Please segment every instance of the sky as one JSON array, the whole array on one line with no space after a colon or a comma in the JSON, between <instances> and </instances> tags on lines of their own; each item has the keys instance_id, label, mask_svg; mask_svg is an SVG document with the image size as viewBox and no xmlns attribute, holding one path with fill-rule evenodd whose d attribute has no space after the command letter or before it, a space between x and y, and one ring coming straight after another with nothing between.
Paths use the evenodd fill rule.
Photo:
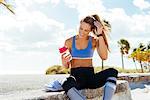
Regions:
<instances>
[{"instance_id":1,"label":"sky","mask_svg":"<svg viewBox=\"0 0 150 100\"><path fill-rule=\"evenodd\" d=\"M80 20L88 15L94 14L98 14L102 18L109 21L112 27L112 31L109 34L109 43L111 51L108 58L104 63L105 66L114 66L121 67L121 56L119 48L117 41L123 38L129 41L131 47L130 54L134 48L138 47L139 43L147 44L150 39L150 0L5 0L10 4L14 5L14 10L16 14L14 15L1 5L0 6L0 74L44 74L47 68L54 65L61 65L61 61L60 56L58 49L63 46L64 42L67 38L71 37L77 34ZM101 66L101 60L96 51L95 50L93 60L93 66ZM134 64L131 59L128 59L127 54L124 59L125 68L135 68Z\"/></svg>"}]
</instances>

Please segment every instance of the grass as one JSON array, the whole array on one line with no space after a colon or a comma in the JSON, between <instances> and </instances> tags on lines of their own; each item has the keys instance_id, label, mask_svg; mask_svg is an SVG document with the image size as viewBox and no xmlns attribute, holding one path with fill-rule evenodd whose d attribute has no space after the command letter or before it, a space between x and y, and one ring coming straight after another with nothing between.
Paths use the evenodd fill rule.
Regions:
<instances>
[{"instance_id":1,"label":"grass","mask_svg":"<svg viewBox=\"0 0 150 100\"><path fill-rule=\"evenodd\" d=\"M60 65L53 65L55 66L51 66L47 69L45 74L47 75L48 74L69 74L70 73L70 69L66 69L66 68ZM142 73L141 70L142 69L136 69L138 70L134 69L123 69L120 67L114 67L108 66L104 66L104 69L103 70L109 68L113 68L117 69L119 73ZM101 66L96 66L95 68L94 66L94 71L97 72L102 71L102 68ZM144 70L144 73L148 73L149 71Z\"/></svg>"}]
</instances>

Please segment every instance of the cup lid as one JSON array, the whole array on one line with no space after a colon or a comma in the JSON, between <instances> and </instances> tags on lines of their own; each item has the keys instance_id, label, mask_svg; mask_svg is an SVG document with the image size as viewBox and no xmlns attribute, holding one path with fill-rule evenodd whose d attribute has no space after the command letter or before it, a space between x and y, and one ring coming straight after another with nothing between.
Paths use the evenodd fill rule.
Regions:
<instances>
[{"instance_id":1,"label":"cup lid","mask_svg":"<svg viewBox=\"0 0 150 100\"><path fill-rule=\"evenodd\" d=\"M59 52L62 53L66 51L68 49L66 48L68 47L64 46L60 48L59 47Z\"/></svg>"}]
</instances>

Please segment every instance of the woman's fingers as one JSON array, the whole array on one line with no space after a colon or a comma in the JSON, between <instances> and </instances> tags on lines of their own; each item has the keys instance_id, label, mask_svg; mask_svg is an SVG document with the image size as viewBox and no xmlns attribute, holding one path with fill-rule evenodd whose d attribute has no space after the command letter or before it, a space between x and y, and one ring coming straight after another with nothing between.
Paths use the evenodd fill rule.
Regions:
<instances>
[{"instance_id":1,"label":"woman's fingers","mask_svg":"<svg viewBox=\"0 0 150 100\"><path fill-rule=\"evenodd\" d=\"M63 56L62 54L63 58L66 58L72 54L64 54Z\"/></svg>"},{"instance_id":2,"label":"woman's fingers","mask_svg":"<svg viewBox=\"0 0 150 100\"><path fill-rule=\"evenodd\" d=\"M72 56L70 55L69 55L65 58L67 62L69 62Z\"/></svg>"},{"instance_id":3,"label":"woman's fingers","mask_svg":"<svg viewBox=\"0 0 150 100\"><path fill-rule=\"evenodd\" d=\"M104 28L100 22L96 21L95 20L94 24L97 28L97 34L96 32L97 35L102 34L102 31L104 31Z\"/></svg>"},{"instance_id":4,"label":"woman's fingers","mask_svg":"<svg viewBox=\"0 0 150 100\"><path fill-rule=\"evenodd\" d=\"M99 22L98 21L94 21L94 25L98 28L102 27L102 24Z\"/></svg>"},{"instance_id":5,"label":"woman's fingers","mask_svg":"<svg viewBox=\"0 0 150 100\"><path fill-rule=\"evenodd\" d=\"M65 59L65 62L69 62L72 56L70 55L72 54L63 54L62 57L64 61Z\"/></svg>"}]
</instances>

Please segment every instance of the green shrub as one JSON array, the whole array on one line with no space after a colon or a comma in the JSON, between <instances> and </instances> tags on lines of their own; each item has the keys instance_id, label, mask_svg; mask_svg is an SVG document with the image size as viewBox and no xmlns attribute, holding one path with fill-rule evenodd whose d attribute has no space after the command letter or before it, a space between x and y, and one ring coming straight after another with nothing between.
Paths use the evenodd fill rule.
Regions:
<instances>
[{"instance_id":1,"label":"green shrub","mask_svg":"<svg viewBox=\"0 0 150 100\"><path fill-rule=\"evenodd\" d=\"M55 65L50 67L46 70L46 75L49 74L69 74L70 73L70 69L68 67L68 69L63 66L59 65ZM108 68L113 68L117 69L119 73L141 73L141 69L136 69L138 70L134 69L123 69L120 67L105 66L104 66L104 67L103 71L104 70ZM102 69L102 67L100 66L96 66L98 67L94 67L94 71L97 72L101 71ZM145 70L144 72L146 72Z\"/></svg>"},{"instance_id":2,"label":"green shrub","mask_svg":"<svg viewBox=\"0 0 150 100\"><path fill-rule=\"evenodd\" d=\"M59 65L55 65L50 67L46 70L46 75L49 74L69 74L70 70L71 69L67 69L64 67Z\"/></svg>"}]
</instances>

